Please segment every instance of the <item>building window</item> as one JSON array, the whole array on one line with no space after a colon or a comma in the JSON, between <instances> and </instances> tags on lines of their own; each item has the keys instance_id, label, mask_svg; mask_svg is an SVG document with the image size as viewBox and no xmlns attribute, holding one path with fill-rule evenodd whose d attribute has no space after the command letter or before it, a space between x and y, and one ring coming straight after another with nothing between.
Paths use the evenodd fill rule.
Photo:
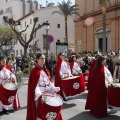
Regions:
<instances>
[{"instance_id":1,"label":"building window","mask_svg":"<svg viewBox=\"0 0 120 120\"><path fill-rule=\"evenodd\" d=\"M26 26L26 21L25 23L25 28Z\"/></svg>"},{"instance_id":2,"label":"building window","mask_svg":"<svg viewBox=\"0 0 120 120\"><path fill-rule=\"evenodd\" d=\"M12 7L8 7L7 9L6 7L6 13L12 13Z\"/></svg>"},{"instance_id":3,"label":"building window","mask_svg":"<svg viewBox=\"0 0 120 120\"><path fill-rule=\"evenodd\" d=\"M32 19L30 19L30 24L32 24Z\"/></svg>"},{"instance_id":4,"label":"building window","mask_svg":"<svg viewBox=\"0 0 120 120\"><path fill-rule=\"evenodd\" d=\"M57 24L57 28L60 28L60 24Z\"/></svg>"},{"instance_id":5,"label":"building window","mask_svg":"<svg viewBox=\"0 0 120 120\"><path fill-rule=\"evenodd\" d=\"M22 50L20 50L20 54L22 57Z\"/></svg>"},{"instance_id":6,"label":"building window","mask_svg":"<svg viewBox=\"0 0 120 120\"><path fill-rule=\"evenodd\" d=\"M47 35L43 34L43 49L46 49L46 36ZM50 43L48 41L48 49L50 49Z\"/></svg>"},{"instance_id":7,"label":"building window","mask_svg":"<svg viewBox=\"0 0 120 120\"><path fill-rule=\"evenodd\" d=\"M16 50L16 56L18 56L18 50Z\"/></svg>"}]
</instances>

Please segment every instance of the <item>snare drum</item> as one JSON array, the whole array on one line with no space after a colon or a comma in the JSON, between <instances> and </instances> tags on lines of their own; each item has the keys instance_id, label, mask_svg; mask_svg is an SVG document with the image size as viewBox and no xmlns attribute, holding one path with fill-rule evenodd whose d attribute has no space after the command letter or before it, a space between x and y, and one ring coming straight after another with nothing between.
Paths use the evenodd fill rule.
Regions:
<instances>
[{"instance_id":1,"label":"snare drum","mask_svg":"<svg viewBox=\"0 0 120 120\"><path fill-rule=\"evenodd\" d=\"M109 106L116 107L120 107L120 83L113 83L113 86L111 87L112 86L108 87L108 102Z\"/></svg>"},{"instance_id":2,"label":"snare drum","mask_svg":"<svg viewBox=\"0 0 120 120\"><path fill-rule=\"evenodd\" d=\"M1 102L5 105L11 105L9 104L13 103L17 90L17 88L15 84L11 82L7 81L8 82L2 82L2 84L0 86L0 98Z\"/></svg>"},{"instance_id":3,"label":"snare drum","mask_svg":"<svg viewBox=\"0 0 120 120\"><path fill-rule=\"evenodd\" d=\"M38 118L39 118L43 120L57 120L61 114L61 111L63 103L62 98L57 94L53 95L55 94L48 93L44 95L41 95L43 96L39 98L37 106L37 114Z\"/></svg>"}]
</instances>

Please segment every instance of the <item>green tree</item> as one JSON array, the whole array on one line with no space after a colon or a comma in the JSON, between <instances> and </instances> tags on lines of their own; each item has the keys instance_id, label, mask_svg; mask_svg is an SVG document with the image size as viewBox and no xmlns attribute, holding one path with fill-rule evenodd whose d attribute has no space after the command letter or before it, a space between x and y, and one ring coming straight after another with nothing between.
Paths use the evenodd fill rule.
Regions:
<instances>
[{"instance_id":1,"label":"green tree","mask_svg":"<svg viewBox=\"0 0 120 120\"><path fill-rule=\"evenodd\" d=\"M59 3L58 1L58 6L60 11L55 11L51 14L57 13L63 16L64 16L65 24L65 34L66 42L68 42L68 35L67 26L67 22L68 16L70 16L74 14L79 15L77 16L81 15L76 11L80 10L77 8L79 6L77 4L73 5L70 4L72 4L70 0L66 1L68 2L62 1L62 3Z\"/></svg>"},{"instance_id":2,"label":"green tree","mask_svg":"<svg viewBox=\"0 0 120 120\"><path fill-rule=\"evenodd\" d=\"M6 56L8 54L8 50L9 51L13 48L17 41L16 35L12 29L8 26L4 26L0 25L0 49Z\"/></svg>"},{"instance_id":3,"label":"green tree","mask_svg":"<svg viewBox=\"0 0 120 120\"><path fill-rule=\"evenodd\" d=\"M108 3L108 1L110 5L110 1L108 0L100 0L101 7L102 11L102 15L103 27L103 46L102 44L103 48L102 52L105 54L107 52L106 43L106 6Z\"/></svg>"}]
</instances>

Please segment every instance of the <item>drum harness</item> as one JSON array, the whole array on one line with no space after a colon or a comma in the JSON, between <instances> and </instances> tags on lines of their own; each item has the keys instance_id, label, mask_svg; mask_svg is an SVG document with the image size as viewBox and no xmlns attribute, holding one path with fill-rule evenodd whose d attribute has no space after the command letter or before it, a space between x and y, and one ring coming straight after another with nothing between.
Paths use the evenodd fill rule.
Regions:
<instances>
[{"instance_id":1,"label":"drum harness","mask_svg":"<svg viewBox=\"0 0 120 120\"><path fill-rule=\"evenodd\" d=\"M72 69L73 69L80 74L82 74L80 72L73 67ZM67 63L70 67L70 63L67 62Z\"/></svg>"},{"instance_id":2,"label":"drum harness","mask_svg":"<svg viewBox=\"0 0 120 120\"><path fill-rule=\"evenodd\" d=\"M44 78L45 78L43 73L42 75L41 73L41 75L43 79L43 81L45 85L44 86L42 85L38 85L41 87L46 87L44 88L49 87L50 83L50 80L48 84L47 83ZM54 95L49 95L45 94L46 92L49 93L51 92L45 91L44 91L42 95L54 97ZM39 69L40 67L40 70L42 70L48 75L46 72L45 68L46 67L42 68L38 65L37 65ZM52 92L52 94L56 93L54 92L56 91ZM49 80L49 77L48 78Z\"/></svg>"},{"instance_id":3,"label":"drum harness","mask_svg":"<svg viewBox=\"0 0 120 120\"><path fill-rule=\"evenodd\" d=\"M8 79L8 77L6 73L6 71L3 67L4 77L6 78L2 79L4 78L0 78L2 80L6 80L6 79L10 81L12 82L12 76L11 78L12 73L10 71L10 78Z\"/></svg>"}]
</instances>

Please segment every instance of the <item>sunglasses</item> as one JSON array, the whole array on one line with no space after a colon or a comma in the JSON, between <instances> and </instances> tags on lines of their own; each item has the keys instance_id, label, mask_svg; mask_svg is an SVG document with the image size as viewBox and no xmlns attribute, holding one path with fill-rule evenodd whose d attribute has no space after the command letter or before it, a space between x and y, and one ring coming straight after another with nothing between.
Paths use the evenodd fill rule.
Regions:
<instances>
[{"instance_id":1,"label":"sunglasses","mask_svg":"<svg viewBox=\"0 0 120 120\"><path fill-rule=\"evenodd\" d=\"M41 59L46 59L44 58L38 58Z\"/></svg>"}]
</instances>

